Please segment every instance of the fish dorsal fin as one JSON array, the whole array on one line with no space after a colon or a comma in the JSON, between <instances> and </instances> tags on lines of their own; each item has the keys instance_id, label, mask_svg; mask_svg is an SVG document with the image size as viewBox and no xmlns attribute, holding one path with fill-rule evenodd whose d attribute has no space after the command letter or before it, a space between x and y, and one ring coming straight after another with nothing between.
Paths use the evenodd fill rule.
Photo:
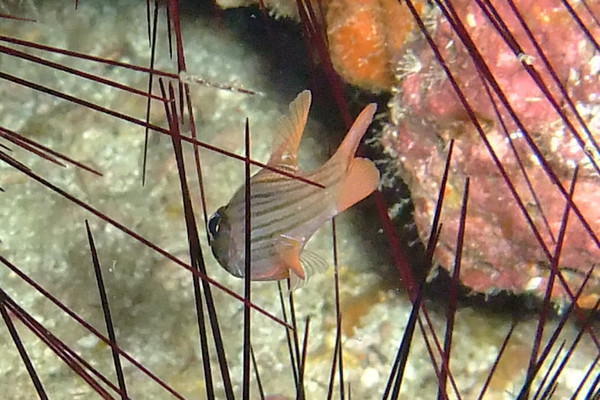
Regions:
<instances>
[{"instance_id":1,"label":"fish dorsal fin","mask_svg":"<svg viewBox=\"0 0 600 400\"><path fill-rule=\"evenodd\" d=\"M281 117L277 124L272 146L272 154L267 164L275 166L280 165L297 169L298 164L297 157L298 148L301 140L306 123L311 102L311 93L308 89L298 95L289 105L289 113Z\"/></svg>"},{"instance_id":2,"label":"fish dorsal fin","mask_svg":"<svg viewBox=\"0 0 600 400\"><path fill-rule=\"evenodd\" d=\"M306 276L302 267L300 260L301 243L293 238L281 235L277 245L277 251L284 268L288 269L291 277L295 274L299 279L305 280Z\"/></svg>"}]
</instances>

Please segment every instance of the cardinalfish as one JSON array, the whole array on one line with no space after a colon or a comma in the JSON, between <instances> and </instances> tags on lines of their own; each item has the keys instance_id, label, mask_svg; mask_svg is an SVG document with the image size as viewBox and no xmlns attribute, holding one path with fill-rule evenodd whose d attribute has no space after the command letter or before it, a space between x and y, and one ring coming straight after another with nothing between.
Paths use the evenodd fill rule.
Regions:
<instances>
[{"instance_id":1,"label":"cardinalfish","mask_svg":"<svg viewBox=\"0 0 600 400\"><path fill-rule=\"evenodd\" d=\"M283 171L320 185L314 185L268 169L262 169L250 178L250 208L251 230L250 234L251 280L281 280L289 277L294 288L302 286L313 273L324 271L329 264L317 254L302 249L316 230L330 219L371 194L378 187L379 171L369 159L354 157L360 141L371 122L376 109L376 104L367 105L357 118L336 152L326 163L316 170L305 172L299 169L297 153L306 123L311 102L311 93L307 90L299 94L289 106L289 114L282 117L277 125L270 158L267 165L278 171ZM211 216L208 223L209 241L213 254L223 268L236 277L244 277L245 267L245 185L241 185L228 203Z\"/></svg>"}]
</instances>

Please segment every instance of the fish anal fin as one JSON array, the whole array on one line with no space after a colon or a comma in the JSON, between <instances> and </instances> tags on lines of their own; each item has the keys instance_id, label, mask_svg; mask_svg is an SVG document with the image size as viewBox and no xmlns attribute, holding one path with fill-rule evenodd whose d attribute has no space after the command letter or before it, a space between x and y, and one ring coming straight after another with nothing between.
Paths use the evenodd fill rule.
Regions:
<instances>
[{"instance_id":1,"label":"fish anal fin","mask_svg":"<svg viewBox=\"0 0 600 400\"><path fill-rule=\"evenodd\" d=\"M281 165L296 168L297 166L297 154L299 146L307 120L311 101L311 93L308 89L298 95L289 105L289 113L281 117L276 126L274 136L272 147L272 152L268 164L275 166Z\"/></svg>"},{"instance_id":2,"label":"fish anal fin","mask_svg":"<svg viewBox=\"0 0 600 400\"><path fill-rule=\"evenodd\" d=\"M301 243L293 238L282 236L276 250L285 269L286 267L290 272L290 277L295 274L299 279L305 280L306 276L301 264L300 257Z\"/></svg>"},{"instance_id":3,"label":"fish anal fin","mask_svg":"<svg viewBox=\"0 0 600 400\"><path fill-rule=\"evenodd\" d=\"M370 194L377 188L380 177L379 172L375 166L370 160L363 158L354 158L351 162L337 194L336 206L338 213L340 213L366 197Z\"/></svg>"}]
</instances>

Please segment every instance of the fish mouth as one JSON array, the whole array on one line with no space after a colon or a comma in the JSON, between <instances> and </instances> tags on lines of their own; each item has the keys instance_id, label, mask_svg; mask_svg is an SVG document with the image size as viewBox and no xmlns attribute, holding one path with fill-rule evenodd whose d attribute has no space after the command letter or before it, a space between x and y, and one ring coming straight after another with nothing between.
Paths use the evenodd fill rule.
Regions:
<instances>
[{"instance_id":1,"label":"fish mouth","mask_svg":"<svg viewBox=\"0 0 600 400\"><path fill-rule=\"evenodd\" d=\"M238 268L236 268L232 273L233 275L239 278L243 278L244 277L244 273L242 269Z\"/></svg>"},{"instance_id":2,"label":"fish mouth","mask_svg":"<svg viewBox=\"0 0 600 400\"><path fill-rule=\"evenodd\" d=\"M227 269L232 275L239 278L243 278L244 274L245 266L238 263L236 263L227 268Z\"/></svg>"}]
</instances>

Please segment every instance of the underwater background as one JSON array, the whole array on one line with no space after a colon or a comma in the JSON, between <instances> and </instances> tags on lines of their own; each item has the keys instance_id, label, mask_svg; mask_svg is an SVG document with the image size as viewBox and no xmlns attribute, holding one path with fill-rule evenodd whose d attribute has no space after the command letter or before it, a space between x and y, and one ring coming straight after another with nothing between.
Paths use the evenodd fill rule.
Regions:
<instances>
[{"instance_id":1,"label":"underwater background","mask_svg":"<svg viewBox=\"0 0 600 400\"><path fill-rule=\"evenodd\" d=\"M10 1L0 4L0 14L27 17L34 21L0 19L0 84L0 126L66 155L100 172L102 176L70 165L65 168L11 143L0 140L1 150L39 176L188 264L189 250L178 170L169 136L149 131L145 182L142 186L145 133L144 126L26 85L29 81L144 122L148 108L146 98L108 85L18 57L6 47L147 92L149 83L148 73L21 46L4 40L9 37L148 68L152 60L145 1L70 1ZM116 227L6 163L0 161L0 289L109 380L116 381L110 347L48 300L50 293L97 330L106 331L85 225L88 220L102 268L118 346L156 375L183 398L207 398L191 273ZM311 73L310 54L304 50L300 25L292 20L268 21L259 7L229 11L199 9L191 2L181 5L180 14L187 73L209 84L189 83L198 140L216 148L244 157L244 123L249 119L252 159L267 162L275 123L299 91L310 88L316 96L300 151L300 163L306 170L320 166L337 147L346 131L331 95ZM336 218L336 238L342 323L340 327L346 399L381 399L413 306L394 264L371 198ZM485 394L486 399L515 399L524 382L538 322L539 303L524 295L515 301L462 301L455 315L450 370L461 398L470 399L479 396L511 325L516 326ZM310 317L303 381L306 399L326 399L338 329L333 266L293 293L300 344ZM272 318L253 310L251 342L265 394L297 397L285 328ZM54 354L47 345L13 316L18 333L50 398L103 398L100 394ZM559 372L553 398L571 398L590 367L592 376L579 391L582 399L598 374L596 346L577 321L568 321L558 341L568 343L549 352L544 372L554 356L564 357L570 344L577 340L567 363ZM245 162L206 148L199 149L208 216L227 201L244 180ZM234 394L241 398L244 306L243 302L213 286L213 294ZM430 399L437 395L439 385L432 359L440 366L439 351L431 358L422 334L414 335L401 387L401 398ZM0 392L5 399L36 399L36 391L6 324L0 326ZM192 146L183 145L207 275L243 298L245 281L230 276L213 258L205 236L203 211ZM174 397L130 361L122 361L128 397L160 399ZM165 5L157 5L155 69L177 74L176 57L170 57ZM274 282L252 282L252 302L277 318L283 318L278 285ZM436 294L435 285L424 301L436 333L442 339L446 325L447 289ZM327 223L312 239L307 247L333 263L332 225ZM217 399L226 397L214 343L208 339ZM163 104L154 100L149 112L149 123L168 128ZM353 117L372 96L348 89ZM379 98L379 113L370 136L375 136L389 117L384 96ZM561 322L560 313L547 320L541 344L546 342ZM273 44L259 38L258 29L271 29L281 43ZM49 292L41 295L15 271L20 271ZM391 211L411 212L404 199L388 205ZM260 398L255 378L251 379L250 398ZM182 135L189 135L189 119L181 122ZM154 76L152 94L160 95L158 79ZM458 398L449 383L448 398ZM336 377L334 388L339 398L340 386ZM544 378L540 373L533 388Z\"/></svg>"}]
</instances>

